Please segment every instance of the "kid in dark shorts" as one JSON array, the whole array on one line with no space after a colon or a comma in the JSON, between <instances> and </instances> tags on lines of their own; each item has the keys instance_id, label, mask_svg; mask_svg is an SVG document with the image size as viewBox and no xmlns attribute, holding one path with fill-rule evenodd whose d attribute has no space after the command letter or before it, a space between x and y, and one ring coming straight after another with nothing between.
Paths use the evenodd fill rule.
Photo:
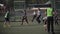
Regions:
<instances>
[{"instance_id":1,"label":"kid in dark shorts","mask_svg":"<svg viewBox=\"0 0 60 34\"><path fill-rule=\"evenodd\" d=\"M5 15L4 27L9 26L10 26L9 15L9 11L7 11Z\"/></svg>"}]
</instances>

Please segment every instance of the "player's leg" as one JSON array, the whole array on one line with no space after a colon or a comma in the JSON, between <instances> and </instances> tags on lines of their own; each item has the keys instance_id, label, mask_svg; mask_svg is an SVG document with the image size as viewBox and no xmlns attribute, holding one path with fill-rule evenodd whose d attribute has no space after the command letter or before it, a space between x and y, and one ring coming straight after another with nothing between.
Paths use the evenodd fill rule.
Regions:
<instances>
[{"instance_id":1,"label":"player's leg","mask_svg":"<svg viewBox=\"0 0 60 34\"><path fill-rule=\"evenodd\" d=\"M28 20L26 16L26 19L25 19L28 25Z\"/></svg>"},{"instance_id":2,"label":"player's leg","mask_svg":"<svg viewBox=\"0 0 60 34\"><path fill-rule=\"evenodd\" d=\"M7 18L5 18L4 23L3 27L4 26L5 28L7 24Z\"/></svg>"},{"instance_id":3,"label":"player's leg","mask_svg":"<svg viewBox=\"0 0 60 34\"><path fill-rule=\"evenodd\" d=\"M4 24L6 24L6 19L5 17Z\"/></svg>"},{"instance_id":4,"label":"player's leg","mask_svg":"<svg viewBox=\"0 0 60 34\"><path fill-rule=\"evenodd\" d=\"M21 25L23 25L23 23L25 18L23 16Z\"/></svg>"},{"instance_id":5,"label":"player's leg","mask_svg":"<svg viewBox=\"0 0 60 34\"><path fill-rule=\"evenodd\" d=\"M53 17L51 17L51 23L50 21L51 25L51 30L52 34L54 34L54 28Z\"/></svg>"},{"instance_id":6,"label":"player's leg","mask_svg":"<svg viewBox=\"0 0 60 34\"><path fill-rule=\"evenodd\" d=\"M58 18L59 17L55 16L55 26L57 24L58 26Z\"/></svg>"},{"instance_id":7,"label":"player's leg","mask_svg":"<svg viewBox=\"0 0 60 34\"><path fill-rule=\"evenodd\" d=\"M36 17L36 15L34 15L32 21L33 22Z\"/></svg>"},{"instance_id":8,"label":"player's leg","mask_svg":"<svg viewBox=\"0 0 60 34\"><path fill-rule=\"evenodd\" d=\"M36 20L39 24L41 22L39 18L39 15L36 19Z\"/></svg>"},{"instance_id":9,"label":"player's leg","mask_svg":"<svg viewBox=\"0 0 60 34\"><path fill-rule=\"evenodd\" d=\"M50 17L48 17L47 20L47 32L50 33Z\"/></svg>"},{"instance_id":10,"label":"player's leg","mask_svg":"<svg viewBox=\"0 0 60 34\"><path fill-rule=\"evenodd\" d=\"M10 26L10 21L8 17L7 19L7 26L11 27Z\"/></svg>"}]
</instances>

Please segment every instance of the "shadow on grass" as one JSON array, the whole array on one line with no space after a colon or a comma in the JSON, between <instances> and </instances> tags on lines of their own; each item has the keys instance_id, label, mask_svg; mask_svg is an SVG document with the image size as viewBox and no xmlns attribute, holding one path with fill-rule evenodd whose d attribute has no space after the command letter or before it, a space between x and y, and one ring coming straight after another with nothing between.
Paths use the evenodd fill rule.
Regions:
<instances>
[{"instance_id":1,"label":"shadow on grass","mask_svg":"<svg viewBox=\"0 0 60 34\"><path fill-rule=\"evenodd\" d=\"M56 34L60 34L60 29L56 29L55 32Z\"/></svg>"},{"instance_id":2,"label":"shadow on grass","mask_svg":"<svg viewBox=\"0 0 60 34\"><path fill-rule=\"evenodd\" d=\"M60 32L55 32L55 34L60 34Z\"/></svg>"}]
</instances>

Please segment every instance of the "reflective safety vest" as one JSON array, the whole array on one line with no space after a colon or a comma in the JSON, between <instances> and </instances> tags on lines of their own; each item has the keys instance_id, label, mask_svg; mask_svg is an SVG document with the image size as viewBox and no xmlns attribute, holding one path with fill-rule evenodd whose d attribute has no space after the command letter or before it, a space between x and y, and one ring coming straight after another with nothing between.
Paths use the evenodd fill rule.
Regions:
<instances>
[{"instance_id":1,"label":"reflective safety vest","mask_svg":"<svg viewBox=\"0 0 60 34\"><path fill-rule=\"evenodd\" d=\"M52 16L53 16L53 9L51 8L47 8L47 17Z\"/></svg>"}]
</instances>

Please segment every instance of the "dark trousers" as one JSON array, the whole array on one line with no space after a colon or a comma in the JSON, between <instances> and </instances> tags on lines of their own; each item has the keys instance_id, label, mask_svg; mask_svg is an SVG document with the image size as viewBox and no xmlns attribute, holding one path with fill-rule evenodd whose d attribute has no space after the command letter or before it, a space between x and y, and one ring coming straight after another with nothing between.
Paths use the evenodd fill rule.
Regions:
<instances>
[{"instance_id":1,"label":"dark trousers","mask_svg":"<svg viewBox=\"0 0 60 34\"><path fill-rule=\"evenodd\" d=\"M24 19L28 24L28 21L27 16L23 16L22 23L23 25Z\"/></svg>"},{"instance_id":2,"label":"dark trousers","mask_svg":"<svg viewBox=\"0 0 60 34\"><path fill-rule=\"evenodd\" d=\"M50 28L51 28L51 32L55 32L54 31L53 23L54 25L53 21L53 17L48 17L47 20L47 28L48 32L50 32Z\"/></svg>"},{"instance_id":3,"label":"dark trousers","mask_svg":"<svg viewBox=\"0 0 60 34\"><path fill-rule=\"evenodd\" d=\"M35 14L33 17L32 22L33 22L37 15Z\"/></svg>"},{"instance_id":4,"label":"dark trousers","mask_svg":"<svg viewBox=\"0 0 60 34\"><path fill-rule=\"evenodd\" d=\"M39 24L41 22L40 18L40 14L36 19L36 20Z\"/></svg>"},{"instance_id":5,"label":"dark trousers","mask_svg":"<svg viewBox=\"0 0 60 34\"><path fill-rule=\"evenodd\" d=\"M10 24L10 22L9 18L5 18L5 20L4 24Z\"/></svg>"}]
</instances>

